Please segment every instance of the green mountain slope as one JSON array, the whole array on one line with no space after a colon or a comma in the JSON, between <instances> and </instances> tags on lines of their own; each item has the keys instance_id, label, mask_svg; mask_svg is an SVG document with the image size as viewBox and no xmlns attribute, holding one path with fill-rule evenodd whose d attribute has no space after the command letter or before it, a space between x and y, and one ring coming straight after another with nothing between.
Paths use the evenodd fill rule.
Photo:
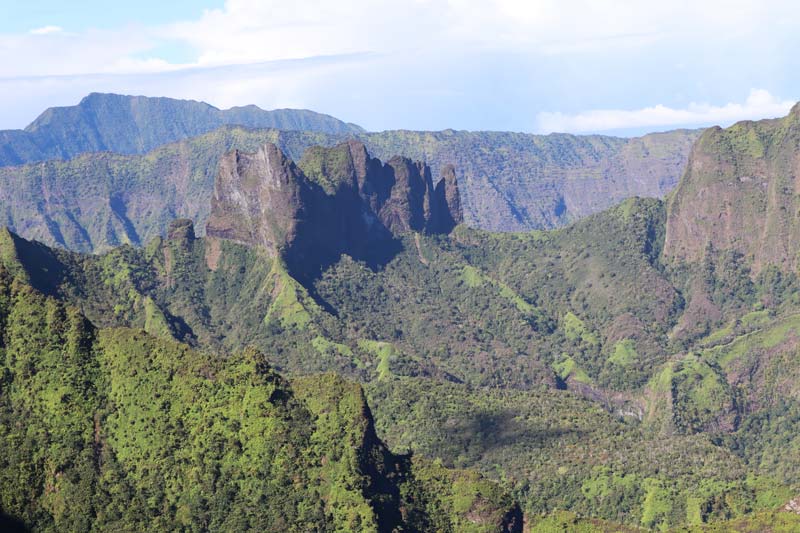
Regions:
<instances>
[{"instance_id":1,"label":"green mountain slope","mask_svg":"<svg viewBox=\"0 0 800 533\"><path fill-rule=\"evenodd\" d=\"M12 278L78 310L101 328L139 328L164 342L233 359L252 348L294 383L293 393L314 414L318 404L302 395L325 387L302 377L329 370L362 382L375 411L376 431L393 449L410 453L429 468L470 468L498 481L520 501L532 526L599 528L756 528L771 520L790 529L796 518L780 510L800 492L797 460L800 399L797 356L800 277L780 264L759 265L725 241L709 247L698 261L671 256L668 245L676 200L632 199L558 230L521 233L493 233L452 224L459 218L461 178L397 156L381 163L355 141L307 150L296 165L280 151L280 139L300 139L303 134L280 134L278 143L226 154L221 161L210 208L208 236L198 237L190 220L172 221L163 237L154 236L142 247L123 245L98 255L85 255L28 241L7 230L0 234L0 260ZM463 515L498 524L502 513L481 512L481 498L466 498L456 482L429 469L417 477L428 486L399 491L400 497L436 500L453 529ZM697 175L692 168L683 176L679 190L693 188ZM433 528L440 510L411 522ZM379 501L396 501L396 492L383 488Z\"/></svg>"},{"instance_id":2,"label":"green mountain slope","mask_svg":"<svg viewBox=\"0 0 800 533\"><path fill-rule=\"evenodd\" d=\"M633 526L661 529L682 524L700 525L758 509L772 509L786 503L795 493L773 477L754 475L746 461L725 447L716 446L708 436L655 433L632 417L625 421L605 410L602 405L564 391L541 390L517 391L470 387L424 379L397 378L373 382L367 386L380 434L395 447L442 459L446 465L469 465L505 482L524 505L527 518L562 509Z\"/></svg>"},{"instance_id":3,"label":"green mountain slope","mask_svg":"<svg viewBox=\"0 0 800 533\"><path fill-rule=\"evenodd\" d=\"M757 457L773 457L772 465L792 464L790 448L775 456L783 429L765 428L722 434L732 444L749 435L746 454L737 446L721 446L709 428L693 435L679 424L658 425L654 422L674 415L673 407L652 403L656 419L649 419L647 398L635 390L625 393L601 388L604 377L593 365L604 357L602 336L594 332L602 347L594 347L579 335L570 341L555 320L539 334L529 324L548 323L546 307L536 308L485 273L480 286L455 263L451 246L437 237L420 237L420 248L429 265L422 264L413 238L403 242L413 248L400 254L377 274L347 258L326 272L319 284L338 288L340 299L317 300L328 291L315 289L316 297L294 280L280 263L244 246L224 241L193 239L176 224L169 241L156 240L147 249L122 248L98 257L51 250L14 238L13 254L4 248L6 261L43 290L76 303L106 325L134 325L166 338L177 337L195 345L235 353L240 346L255 345L267 352L269 362L296 376L331 368L368 383L367 391L376 409L377 430L395 448L442 460L446 466L478 468L488 476L503 481L534 515L560 507L633 525L700 523L778 505L792 497L796 476L750 462ZM574 370L562 381L569 391L557 390L562 360L549 355L558 343L555 354L571 349ZM446 331L445 321L453 320L454 335L433 333ZM455 307L458 314L451 319L442 311ZM584 367L585 382L577 378L576 369ZM597 331L583 319L584 331ZM216 271L207 267L211 255ZM524 351L512 347L529 343ZM456 284L449 290L448 275ZM373 293L372 284L385 290ZM507 342L509 350L496 350Z\"/></svg>"},{"instance_id":4,"label":"green mountain slope","mask_svg":"<svg viewBox=\"0 0 800 533\"><path fill-rule=\"evenodd\" d=\"M97 329L75 309L44 296L1 269L0 286L0 510L37 531L186 530L241 531L521 531L521 514L511 499L496 486L471 473L450 471L420 459L393 455L376 436L369 409L360 387L332 375L303 378L294 386L273 371L259 352L248 350L224 357L197 352L177 342L155 338L138 329Z\"/></svg>"},{"instance_id":5,"label":"green mountain slope","mask_svg":"<svg viewBox=\"0 0 800 533\"><path fill-rule=\"evenodd\" d=\"M459 468L474 468L505 484L531 516L563 509L632 526L658 528L714 522L776 508L795 496L800 479L793 458L797 405L794 318L799 310L790 295L798 280L790 275L750 277L746 269L734 269L725 254L703 265L673 265L662 262L667 209L659 200L633 199L557 231L496 234L458 226L449 233L420 222L416 232L408 224L432 205L426 167L399 160L387 165L369 158L358 143L313 149L296 167L270 146L254 154L230 153L222 166L211 220L250 220L243 229L215 222L218 234L198 239L189 220L174 221L165 238L155 237L143 249L124 245L101 255L82 255L28 242L7 231L0 236L0 256L9 271L47 295L74 304L100 327L133 327L207 351L236 354L249 345L268 355L269 363L292 377L332 370L363 382L376 408L376 428L391 446ZM364 258L346 237L370 220L384 228L369 241L381 260ZM720 311L720 318L706 317L703 330L684 327L699 293ZM298 223L289 231L266 231L277 217ZM306 268L325 247L320 270ZM396 177L402 168L404 178L381 181L384 171ZM318 245L314 235L333 235ZM330 249L342 255L331 260Z\"/></svg>"}]
</instances>

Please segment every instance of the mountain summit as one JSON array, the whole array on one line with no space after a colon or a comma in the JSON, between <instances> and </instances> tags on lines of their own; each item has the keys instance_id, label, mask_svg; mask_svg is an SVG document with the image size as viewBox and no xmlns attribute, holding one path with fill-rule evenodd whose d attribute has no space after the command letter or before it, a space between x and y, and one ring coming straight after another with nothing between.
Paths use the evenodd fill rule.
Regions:
<instances>
[{"instance_id":1,"label":"mountain summit","mask_svg":"<svg viewBox=\"0 0 800 533\"><path fill-rule=\"evenodd\" d=\"M75 106L49 108L23 130L0 131L0 165L11 165L53 159L70 159L82 153L108 151L125 154L142 154L164 144L209 132L225 125L236 125L254 128L273 128L282 130L311 131L329 134L346 134L363 133L363 129L330 116L307 110L283 109L267 111L253 105L222 110L203 102L158 97L132 96L114 94L92 93Z\"/></svg>"},{"instance_id":2,"label":"mountain summit","mask_svg":"<svg viewBox=\"0 0 800 533\"><path fill-rule=\"evenodd\" d=\"M717 127L707 130L693 146L686 171L669 202L664 253L668 259L694 262L702 260L708 249L732 251L741 255L756 274L771 264L785 271L796 270L800 262L797 251L800 246L800 138L800 103L784 118L740 122L726 129Z\"/></svg>"},{"instance_id":3,"label":"mountain summit","mask_svg":"<svg viewBox=\"0 0 800 533\"><path fill-rule=\"evenodd\" d=\"M268 143L252 154L234 150L222 157L219 167L206 234L264 248L273 256L281 254L296 268L307 272L338 259L342 253L375 262L390 254L394 238L410 232L447 233L463 220L457 181L453 167L447 167L435 186L428 165L402 157L393 157L386 163L371 157L360 141L350 141L331 148L314 147L308 150L298 166L286 157L276 145Z\"/></svg>"}]
</instances>

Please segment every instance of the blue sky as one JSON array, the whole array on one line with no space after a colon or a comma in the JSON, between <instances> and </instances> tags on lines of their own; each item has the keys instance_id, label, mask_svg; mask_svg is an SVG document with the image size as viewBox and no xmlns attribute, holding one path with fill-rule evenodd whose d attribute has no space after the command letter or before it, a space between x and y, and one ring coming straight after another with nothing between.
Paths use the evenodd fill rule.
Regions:
<instances>
[{"instance_id":1,"label":"blue sky","mask_svg":"<svg viewBox=\"0 0 800 533\"><path fill-rule=\"evenodd\" d=\"M129 3L91 1L0 0L0 128L22 128L48 106L76 104L86 93L97 91L197 99L222 107L254 103L264 108L301 107L325 112L372 129L488 129L546 133L554 131L627 135L683 127L695 127L782 115L800 96L800 5L785 0L703 0L662 2L634 0L298 0L140 1Z\"/></svg>"},{"instance_id":2,"label":"blue sky","mask_svg":"<svg viewBox=\"0 0 800 533\"><path fill-rule=\"evenodd\" d=\"M3 16L0 20L0 33L25 33L32 29L56 25L73 32L85 31L91 29L112 29L132 24L143 25L158 25L197 17L206 9L218 9L224 7L224 1L170 0L138 0L134 2L110 2L106 0L72 0L68 2L53 0L32 0L18 1L11 0L2 2Z\"/></svg>"}]
</instances>

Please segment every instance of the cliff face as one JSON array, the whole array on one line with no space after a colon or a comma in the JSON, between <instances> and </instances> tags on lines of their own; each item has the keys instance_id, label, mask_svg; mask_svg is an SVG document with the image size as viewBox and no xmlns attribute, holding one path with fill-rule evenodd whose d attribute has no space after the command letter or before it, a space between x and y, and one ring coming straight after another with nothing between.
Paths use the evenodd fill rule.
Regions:
<instances>
[{"instance_id":1,"label":"cliff face","mask_svg":"<svg viewBox=\"0 0 800 533\"><path fill-rule=\"evenodd\" d=\"M685 165L689 148L698 132L678 131L630 139L597 136L537 135L490 132L420 132L392 131L356 135L365 144L353 143L353 150L338 150L326 158L324 170L313 174L331 176L335 169L345 188L367 198L376 215L386 202L394 179L376 158L386 162L398 154L413 160L424 160L430 168L435 195L439 178L457 168L461 195L449 211L462 214L464 224L484 229L521 231L555 227L602 210L630 196L661 197L675 185ZM144 155L124 155L108 152L85 154L63 161L55 160L12 167L2 166L4 154L27 138L26 132L0 132L0 219L20 235L74 251L101 252L122 244L141 245L156 236L164 236L170 221L177 217L194 219L201 236L205 227L221 156L234 149L252 153L268 142L275 143L288 157L301 162L304 173L312 175L313 161L324 151L314 146L336 146L344 141L346 135L307 131L254 130L230 126L154 149ZM36 145L28 146L33 151L19 161L29 161L44 157L67 157L68 152L36 156ZM422 192L427 189L426 176L420 175ZM121 137L128 140L135 134L127 130ZM438 220L447 226L461 221ZM392 206L403 199L395 196ZM387 217L394 207L386 207Z\"/></svg>"},{"instance_id":2,"label":"cliff face","mask_svg":"<svg viewBox=\"0 0 800 533\"><path fill-rule=\"evenodd\" d=\"M254 153L245 153L235 150L225 155L220 162L211 205L211 214L206 227L207 235L264 247L274 256L296 239L299 224L303 223L311 194L309 185L300 171L274 144L266 144Z\"/></svg>"},{"instance_id":3,"label":"cliff face","mask_svg":"<svg viewBox=\"0 0 800 533\"><path fill-rule=\"evenodd\" d=\"M361 204L362 218L371 232L376 222L395 236L410 231L437 233L447 233L454 225L463 221L457 180L452 166L446 166L435 187L430 167L423 163L399 156L392 157L384 164L379 159L371 157L363 143L352 140L332 148L314 147L307 150L299 164L304 173L322 188L326 194L337 199L337 205L348 200ZM347 215L352 215L354 204L349 206L339 205Z\"/></svg>"},{"instance_id":4,"label":"cliff face","mask_svg":"<svg viewBox=\"0 0 800 533\"><path fill-rule=\"evenodd\" d=\"M448 231L453 227L464 222L461 200L454 167L451 165L446 165L442 171L442 176L435 188L435 201L437 202L440 218L437 222L443 231Z\"/></svg>"},{"instance_id":5,"label":"cliff face","mask_svg":"<svg viewBox=\"0 0 800 533\"><path fill-rule=\"evenodd\" d=\"M795 270L800 263L797 252L800 242L800 104L785 118L739 123L727 129L713 128L706 131L693 148L686 171L669 202L664 255L668 260L694 262L701 260L709 249L739 252L753 272L757 273L770 264L785 270Z\"/></svg>"},{"instance_id":6,"label":"cliff face","mask_svg":"<svg viewBox=\"0 0 800 533\"><path fill-rule=\"evenodd\" d=\"M350 141L331 148L314 147L308 150L298 167L284 156L275 144L267 144L251 155L233 150L221 159L212 202L212 210L206 229L207 235L261 247L273 256L282 255L290 265L307 273L345 253L359 259L378 260L389 251L395 237L408 232L447 233L463 219L455 171L450 166L434 187L429 166L401 157L394 157L385 164L369 155L362 143Z\"/></svg>"}]
</instances>

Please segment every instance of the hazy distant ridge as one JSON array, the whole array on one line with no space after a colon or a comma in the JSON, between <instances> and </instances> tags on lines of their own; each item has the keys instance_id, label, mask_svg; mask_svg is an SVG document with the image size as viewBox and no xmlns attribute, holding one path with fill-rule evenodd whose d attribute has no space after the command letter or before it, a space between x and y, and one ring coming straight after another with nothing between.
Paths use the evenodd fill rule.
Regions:
<instances>
[{"instance_id":1,"label":"hazy distant ridge","mask_svg":"<svg viewBox=\"0 0 800 533\"><path fill-rule=\"evenodd\" d=\"M307 110L285 109L266 111L253 105L222 110L202 102L150 97L92 93L75 106L49 108L23 130L0 130L0 166L14 165L51 159L69 159L83 153L105 151L127 154L141 154L168 143L209 132L222 126L232 124L256 128L268 128L322 132L332 134L348 134L364 132L361 127L346 123L333 117Z\"/></svg>"}]
</instances>

